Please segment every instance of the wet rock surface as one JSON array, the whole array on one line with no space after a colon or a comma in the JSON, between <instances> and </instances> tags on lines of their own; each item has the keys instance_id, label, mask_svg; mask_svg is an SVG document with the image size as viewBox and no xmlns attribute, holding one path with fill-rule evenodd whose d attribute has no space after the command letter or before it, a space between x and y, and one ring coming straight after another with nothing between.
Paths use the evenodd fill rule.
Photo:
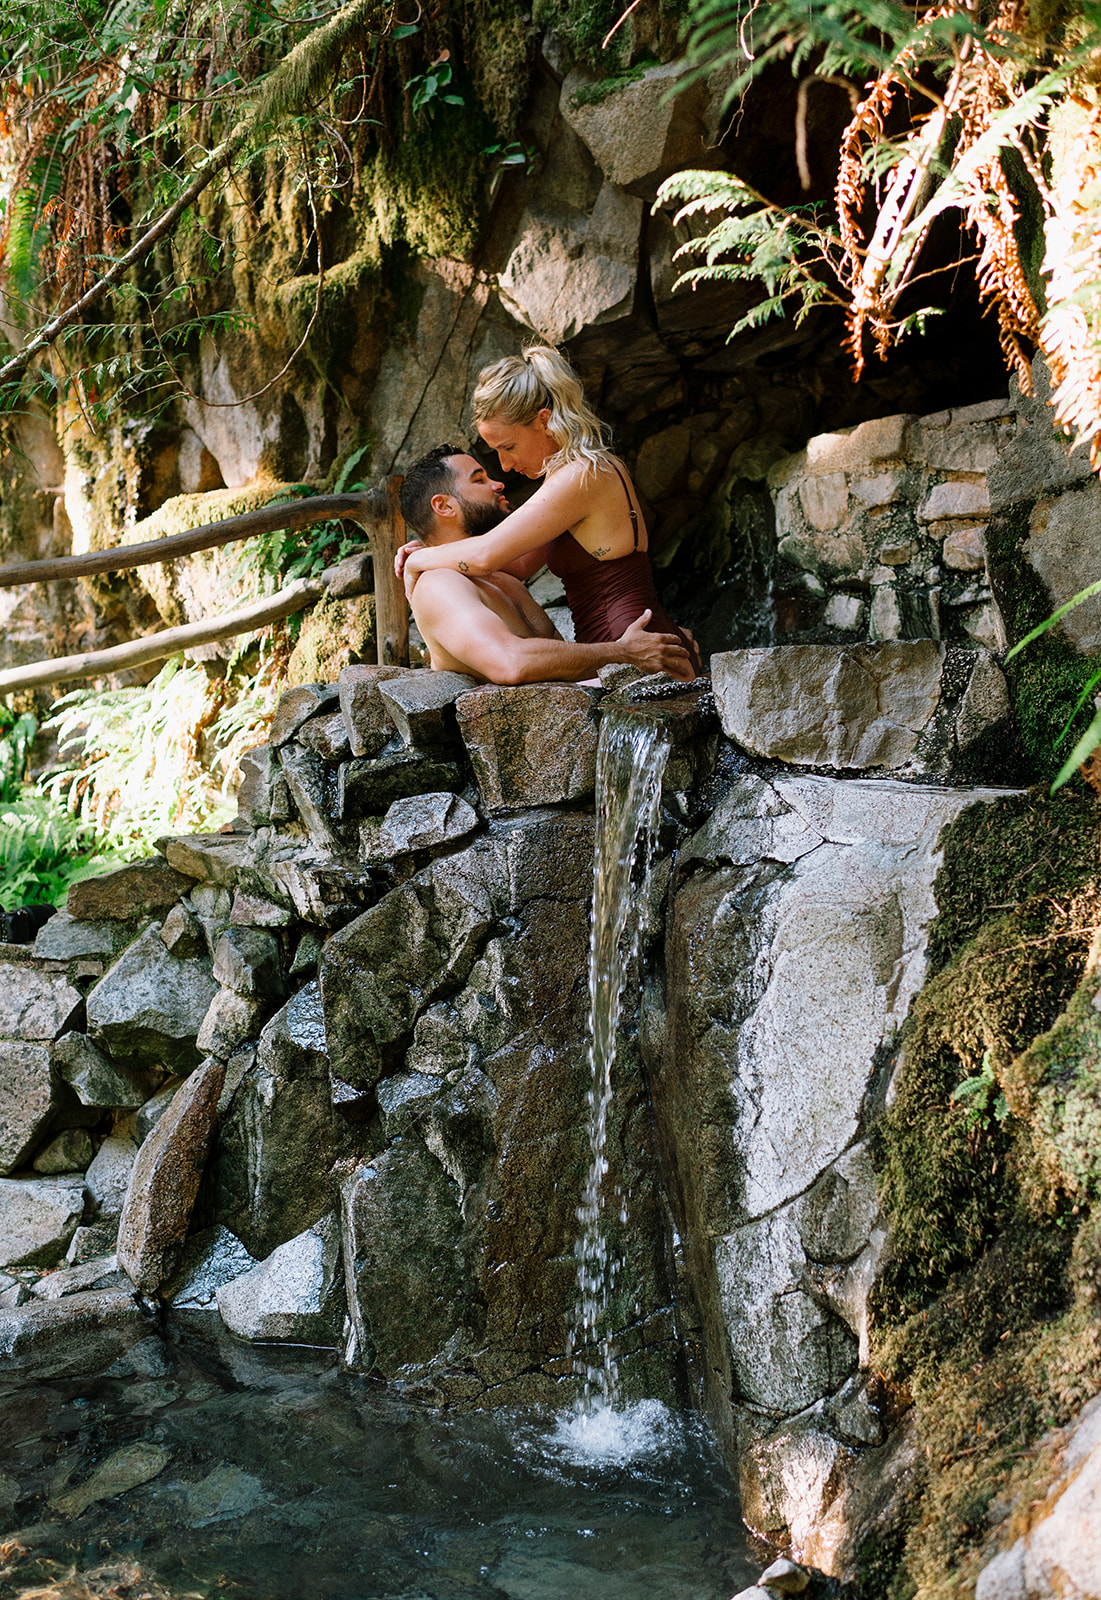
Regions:
<instances>
[{"instance_id":1,"label":"wet rock surface","mask_svg":"<svg viewBox=\"0 0 1101 1600\"><path fill-rule=\"evenodd\" d=\"M87 1002L89 1034L113 1057L136 1066L165 1070L194 1067L200 1058L194 1040L217 990L208 961L202 957L179 958L165 948L158 926L151 927L130 946L90 994Z\"/></svg>"},{"instance_id":2,"label":"wet rock surface","mask_svg":"<svg viewBox=\"0 0 1101 1600\"><path fill-rule=\"evenodd\" d=\"M55 1177L36 1177L24 1179L0 1179L0 1267L23 1265L52 1266L61 1259L84 1213L84 1181L80 1174Z\"/></svg>"},{"instance_id":3,"label":"wet rock surface","mask_svg":"<svg viewBox=\"0 0 1101 1600\"><path fill-rule=\"evenodd\" d=\"M683 854L677 894L666 929L662 980L648 982L642 1041L664 1148L675 1153L675 1187L703 1324L724 1330L708 1358L720 1388L733 1396L746 1516L765 1538L803 1544L837 1496L856 1431L879 1444L876 1418L854 1407L846 1386L867 1354L867 1298L885 1242L871 1163L862 1139L886 1090L878 1064L924 978L926 933L937 911L932 892L941 830L963 807L995 800L999 793L776 773L769 782L752 772L735 780Z\"/></svg>"},{"instance_id":4,"label":"wet rock surface","mask_svg":"<svg viewBox=\"0 0 1101 1600\"><path fill-rule=\"evenodd\" d=\"M0 1041L0 1173L11 1173L34 1146L39 1136L48 1127L55 1109L56 1091L50 1068L49 1052L45 1045L12 1041Z\"/></svg>"},{"instance_id":5,"label":"wet rock surface","mask_svg":"<svg viewBox=\"0 0 1101 1600\"><path fill-rule=\"evenodd\" d=\"M225 1064L212 1057L193 1073L177 1091L171 1103L141 1147L133 1167L122 1210L117 1251L119 1262L138 1290L151 1295L175 1268L188 1230L192 1210L209 1149L219 1097L225 1077Z\"/></svg>"},{"instance_id":6,"label":"wet rock surface","mask_svg":"<svg viewBox=\"0 0 1101 1600\"><path fill-rule=\"evenodd\" d=\"M593 792L597 742L593 694L575 685L540 684L511 689L490 685L464 695L457 704L458 723L485 806L492 812L581 800Z\"/></svg>"},{"instance_id":7,"label":"wet rock surface","mask_svg":"<svg viewBox=\"0 0 1101 1600\"><path fill-rule=\"evenodd\" d=\"M331 1212L303 1233L281 1245L270 1256L216 1290L217 1306L222 1319L230 1331L247 1340L280 1340L335 1347L344 1319L344 1283L340 1269L341 1231L337 1217Z\"/></svg>"}]
</instances>

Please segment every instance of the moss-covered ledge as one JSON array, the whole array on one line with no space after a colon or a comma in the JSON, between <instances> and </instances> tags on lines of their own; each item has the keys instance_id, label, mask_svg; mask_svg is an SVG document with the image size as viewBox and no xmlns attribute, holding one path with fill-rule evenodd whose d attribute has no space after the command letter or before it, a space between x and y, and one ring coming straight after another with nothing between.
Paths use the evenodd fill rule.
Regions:
<instances>
[{"instance_id":1,"label":"moss-covered ledge","mask_svg":"<svg viewBox=\"0 0 1101 1600\"><path fill-rule=\"evenodd\" d=\"M873 1363L894 1394L910 1395L918 1466L893 1507L893 1533L854 1531L847 1561L865 1600L939 1600L973 1595L978 1573L1009 1540L1026 1507L1043 1498L1054 1466L1044 1435L1069 1422L1101 1387L1101 1014L1092 1004L1101 984L1099 839L1101 803L1080 785L1051 799L1042 789L965 813L945 831L944 861L934 888L940 913L930 941L931 976L914 1004L902 1035L894 1095L875 1138L882 1199L891 1226L892 1252L871 1299Z\"/></svg>"}]
</instances>

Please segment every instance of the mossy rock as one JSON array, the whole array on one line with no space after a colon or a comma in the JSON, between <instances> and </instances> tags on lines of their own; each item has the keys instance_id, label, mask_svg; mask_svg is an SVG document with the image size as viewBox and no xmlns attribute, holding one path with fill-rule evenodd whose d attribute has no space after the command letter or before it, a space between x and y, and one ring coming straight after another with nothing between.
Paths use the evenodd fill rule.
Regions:
<instances>
[{"instance_id":1,"label":"mossy rock","mask_svg":"<svg viewBox=\"0 0 1101 1600\"><path fill-rule=\"evenodd\" d=\"M996 1502L1026 1505L1042 1498L1053 1469L1044 1434L1068 1422L1101 1386L1101 1052L1101 1014L1093 1008L1101 961L1098 843L1101 806L1091 794L1033 792L963 813L944 834L944 861L934 889L941 912L930 936L932 975L913 1005L901 1042L902 1064L892 1105L873 1134L891 1237L890 1257L870 1300L873 1366L892 1384L912 1393L920 1465L903 1518L892 1532L894 1571L884 1571L882 1529L868 1551L851 1555L853 1569L875 1575L856 1587L863 1600L964 1600L989 1557ZM955 1093L965 1080L980 1080L980 1091L964 1099Z\"/></svg>"},{"instance_id":2,"label":"mossy rock","mask_svg":"<svg viewBox=\"0 0 1101 1600\"><path fill-rule=\"evenodd\" d=\"M1077 738L1088 728L1094 711L1088 699L1076 712L1081 693L1101 666L1097 657L1080 654L1056 627L1048 630L1007 663L1005 668L1024 750L1035 774L1050 781L1057 774ZM990 522L985 537L992 588L1011 644L1021 640L1051 614L1053 605L1047 589L1024 555L1033 501L1017 504Z\"/></svg>"},{"instance_id":3,"label":"mossy rock","mask_svg":"<svg viewBox=\"0 0 1101 1600\"><path fill-rule=\"evenodd\" d=\"M332 599L327 594L304 619L298 639L288 662L285 683L288 688L313 683L331 683L336 681L344 667L354 664L375 662L376 656L376 641L374 596L366 595L347 600Z\"/></svg>"}]
</instances>

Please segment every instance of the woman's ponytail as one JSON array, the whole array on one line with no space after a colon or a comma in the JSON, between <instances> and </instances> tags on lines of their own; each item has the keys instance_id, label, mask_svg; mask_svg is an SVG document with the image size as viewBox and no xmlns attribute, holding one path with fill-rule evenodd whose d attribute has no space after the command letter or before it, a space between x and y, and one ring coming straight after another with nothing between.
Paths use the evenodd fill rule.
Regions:
<instances>
[{"instance_id":1,"label":"woman's ponytail","mask_svg":"<svg viewBox=\"0 0 1101 1600\"><path fill-rule=\"evenodd\" d=\"M505 357L482 370L473 397L473 413L475 424L497 418L524 426L531 424L542 409L550 412L546 427L558 445L557 453L545 463L545 474L574 461L584 462L586 476L610 458L603 425L588 406L580 380L570 364L550 345L531 345L516 357Z\"/></svg>"}]
</instances>

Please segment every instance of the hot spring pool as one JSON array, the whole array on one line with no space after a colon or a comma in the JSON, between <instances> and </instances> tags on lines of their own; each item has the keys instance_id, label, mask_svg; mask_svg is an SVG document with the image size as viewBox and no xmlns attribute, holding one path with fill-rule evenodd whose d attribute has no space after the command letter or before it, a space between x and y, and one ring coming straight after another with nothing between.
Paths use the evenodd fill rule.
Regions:
<instances>
[{"instance_id":1,"label":"hot spring pool","mask_svg":"<svg viewBox=\"0 0 1101 1600\"><path fill-rule=\"evenodd\" d=\"M421 1409L361 1379L335 1370L331 1352L207 1342L176 1329L167 1340L149 1336L103 1373L84 1379L0 1383L0 1555L0 1596L7 1600L68 1574L127 1560L174 1597L232 1596L246 1600L723 1600L753 1580L733 1484L703 1425L652 1402L579 1426L575 1419L528 1413L442 1413Z\"/></svg>"}]
</instances>

